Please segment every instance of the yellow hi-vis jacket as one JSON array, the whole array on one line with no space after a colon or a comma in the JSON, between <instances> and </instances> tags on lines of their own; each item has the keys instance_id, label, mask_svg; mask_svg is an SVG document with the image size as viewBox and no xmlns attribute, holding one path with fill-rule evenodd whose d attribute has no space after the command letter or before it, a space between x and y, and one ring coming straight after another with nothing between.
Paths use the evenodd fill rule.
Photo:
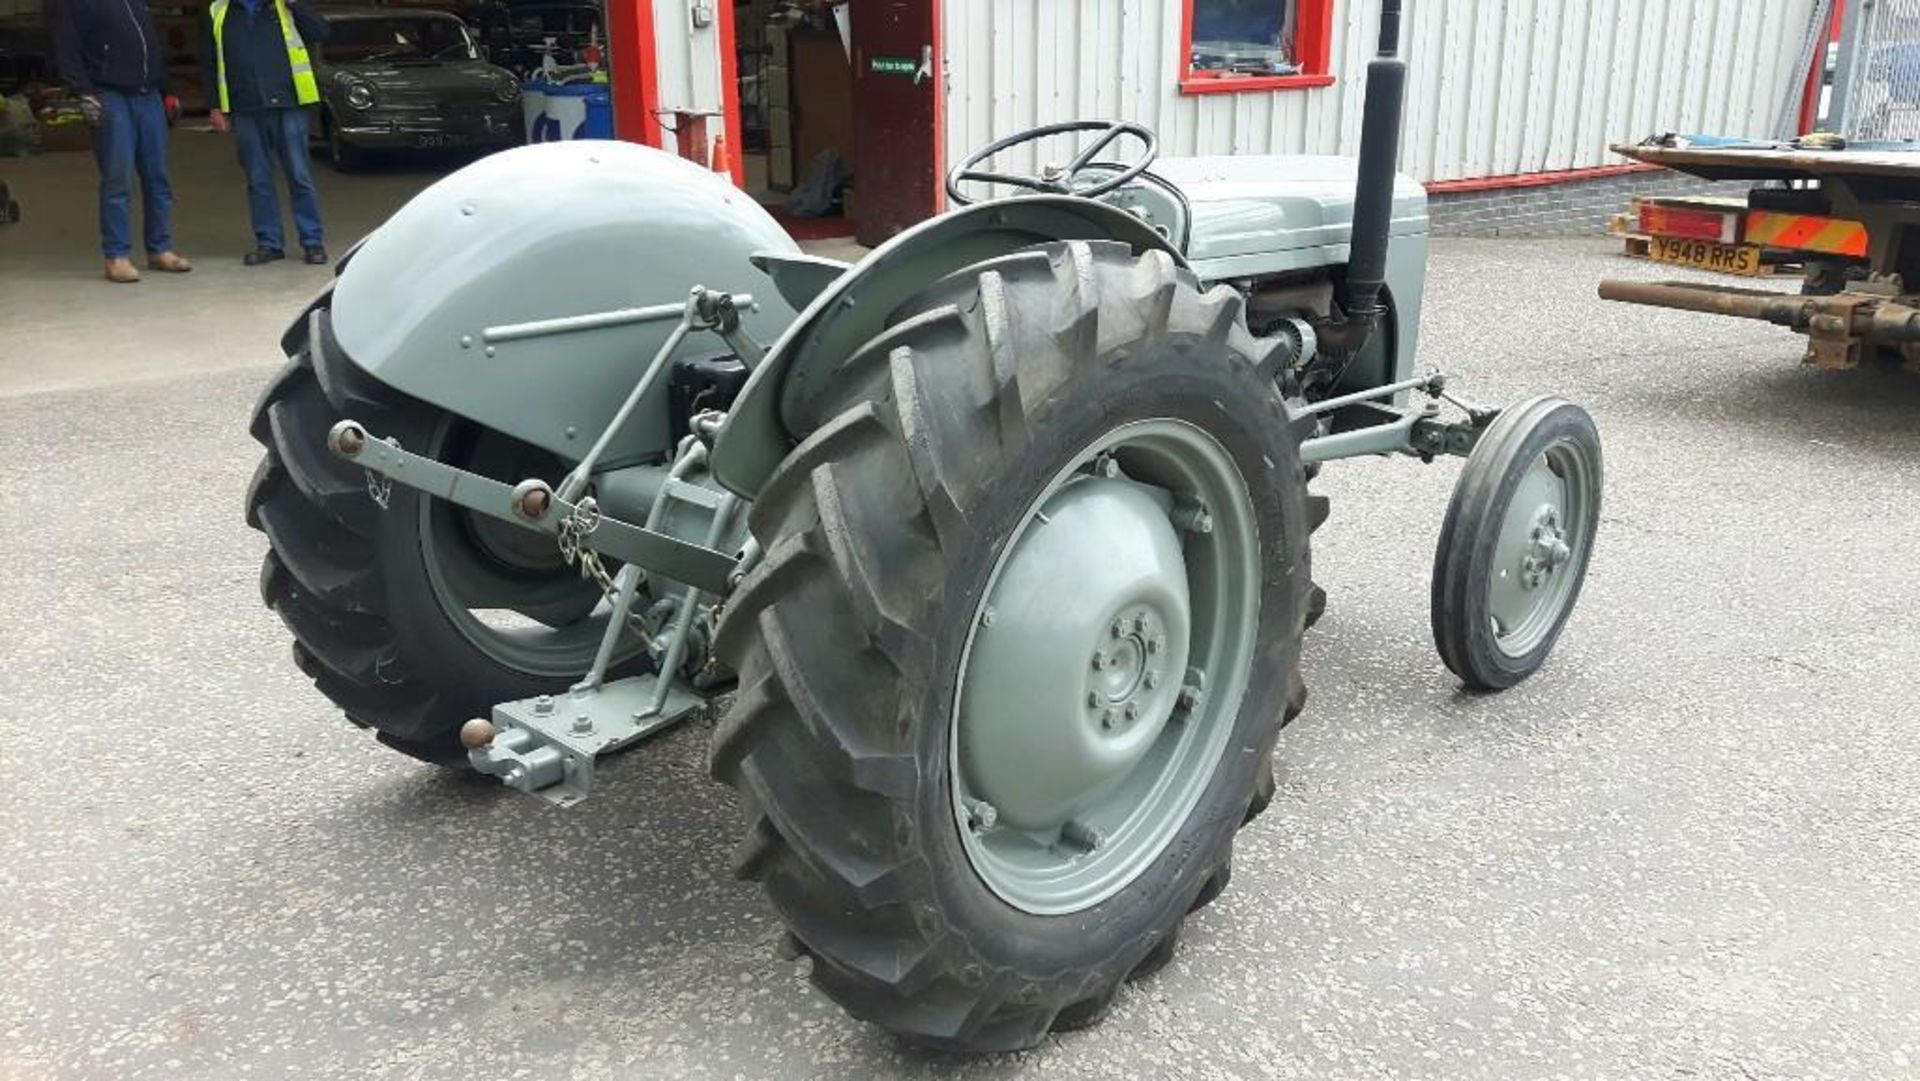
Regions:
<instances>
[{"instance_id":1,"label":"yellow hi-vis jacket","mask_svg":"<svg viewBox=\"0 0 1920 1081\"><path fill-rule=\"evenodd\" d=\"M297 103L302 106L318 103L320 96L308 49L297 29L284 0L274 0L274 5L287 52ZM214 45L219 108L224 112L230 111L225 58L222 36L224 21L232 0L213 0L209 7Z\"/></svg>"}]
</instances>

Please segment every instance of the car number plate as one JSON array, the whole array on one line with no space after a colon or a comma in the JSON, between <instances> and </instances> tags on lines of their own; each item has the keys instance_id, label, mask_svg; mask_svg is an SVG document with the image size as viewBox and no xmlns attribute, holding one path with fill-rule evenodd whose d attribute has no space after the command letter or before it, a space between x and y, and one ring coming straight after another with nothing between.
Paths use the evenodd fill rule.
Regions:
<instances>
[{"instance_id":1,"label":"car number plate","mask_svg":"<svg viewBox=\"0 0 1920 1081\"><path fill-rule=\"evenodd\" d=\"M443 133L429 133L416 135L416 146L422 148L443 148L463 146L469 141L465 136Z\"/></svg>"},{"instance_id":2,"label":"car number plate","mask_svg":"<svg viewBox=\"0 0 1920 1081\"><path fill-rule=\"evenodd\" d=\"M1728 273L1752 276L1761 273L1760 248L1752 245L1719 243L1707 241L1662 237L1652 237L1649 254L1654 261Z\"/></svg>"}]
</instances>

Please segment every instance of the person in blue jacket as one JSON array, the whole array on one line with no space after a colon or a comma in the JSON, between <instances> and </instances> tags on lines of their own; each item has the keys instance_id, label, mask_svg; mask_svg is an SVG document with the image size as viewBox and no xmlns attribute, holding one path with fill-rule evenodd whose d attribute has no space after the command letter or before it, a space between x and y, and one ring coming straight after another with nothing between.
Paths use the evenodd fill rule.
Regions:
<instances>
[{"instance_id":1,"label":"person in blue jacket","mask_svg":"<svg viewBox=\"0 0 1920 1081\"><path fill-rule=\"evenodd\" d=\"M149 269L177 274L191 270L191 264L172 249L171 220L173 198L167 167L166 67L159 36L146 0L61 0L49 13L58 75L68 90L80 98L93 127L93 147L100 174L99 224L106 279L119 283L137 282L141 276L131 261L131 193L136 172L142 192L144 241Z\"/></svg>"},{"instance_id":2,"label":"person in blue jacket","mask_svg":"<svg viewBox=\"0 0 1920 1081\"><path fill-rule=\"evenodd\" d=\"M308 111L320 98L309 48L328 37L328 22L299 0L211 0L204 28L201 52L204 81L213 102L210 118L217 131L233 133L246 182L255 248L242 258L247 266L258 266L285 257L283 226L274 175L276 162L285 178L295 225L306 264L326 263L320 204L311 175L308 146Z\"/></svg>"}]
</instances>

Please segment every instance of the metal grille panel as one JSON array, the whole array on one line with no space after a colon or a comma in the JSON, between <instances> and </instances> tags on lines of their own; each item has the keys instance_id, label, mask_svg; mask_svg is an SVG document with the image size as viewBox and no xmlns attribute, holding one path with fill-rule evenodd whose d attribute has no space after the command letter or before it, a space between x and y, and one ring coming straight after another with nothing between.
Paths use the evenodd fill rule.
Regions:
<instances>
[{"instance_id":1,"label":"metal grille panel","mask_svg":"<svg viewBox=\"0 0 1920 1081\"><path fill-rule=\"evenodd\" d=\"M1845 81L1844 112L1840 128L1850 141L1920 140L1920 0L1859 0L1858 12L1849 28L1850 48L1837 65L1836 81Z\"/></svg>"}]
</instances>

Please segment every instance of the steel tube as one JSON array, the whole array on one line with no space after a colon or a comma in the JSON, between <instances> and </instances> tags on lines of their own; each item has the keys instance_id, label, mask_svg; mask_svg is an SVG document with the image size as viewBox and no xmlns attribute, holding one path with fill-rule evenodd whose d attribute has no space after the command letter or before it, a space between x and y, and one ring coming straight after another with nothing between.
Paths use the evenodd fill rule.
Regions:
<instances>
[{"instance_id":1,"label":"steel tube","mask_svg":"<svg viewBox=\"0 0 1920 1081\"><path fill-rule=\"evenodd\" d=\"M1381 424L1307 440L1301 445L1301 460L1305 465L1352 457L1398 453L1415 453L1411 440L1412 427L1425 415L1419 411L1409 410L1397 419Z\"/></svg>"},{"instance_id":2,"label":"steel tube","mask_svg":"<svg viewBox=\"0 0 1920 1081\"><path fill-rule=\"evenodd\" d=\"M1701 313L1725 315L1773 322L1781 325L1802 328L1822 309L1821 298L1761 291L1668 282L1660 283L1608 279L1600 282L1599 295L1602 299Z\"/></svg>"},{"instance_id":3,"label":"steel tube","mask_svg":"<svg viewBox=\"0 0 1920 1081\"><path fill-rule=\"evenodd\" d=\"M579 332L665 320L682 316L687 308L684 302L591 313L484 328L481 333L482 342L491 344L559 334ZM731 294L736 306L745 307L752 305L752 296L748 294Z\"/></svg>"},{"instance_id":4,"label":"steel tube","mask_svg":"<svg viewBox=\"0 0 1920 1081\"><path fill-rule=\"evenodd\" d=\"M647 368L613 418L575 468L568 473L556 490L559 499L571 501L585 488L592 471L614 437L625 425L639 403L665 370L668 359L681 345L694 327L696 319L696 301L702 291L697 286L693 294L682 307L682 317L655 355Z\"/></svg>"},{"instance_id":5,"label":"steel tube","mask_svg":"<svg viewBox=\"0 0 1920 1081\"><path fill-rule=\"evenodd\" d=\"M667 650L660 663L654 692L650 705L635 715L638 720L659 715L665 708L669 691L676 672L685 657L688 634L704 591L695 585L689 585L682 596L680 609L676 613ZM707 534L707 544L709 548L717 544L730 523L739 500L731 493L726 493L716 510Z\"/></svg>"},{"instance_id":6,"label":"steel tube","mask_svg":"<svg viewBox=\"0 0 1920 1081\"><path fill-rule=\"evenodd\" d=\"M514 513L514 487L404 450L368 435L362 426L350 420L337 423L335 433L349 427L362 441L352 453L340 448L339 434L330 436L329 444L339 456L401 484L478 512L550 535L556 534L560 523L575 511L573 503L556 498L541 518L533 521ZM608 516L602 518L590 541L594 550L629 563L636 563L674 581L692 584L714 593L726 592L736 557Z\"/></svg>"},{"instance_id":7,"label":"steel tube","mask_svg":"<svg viewBox=\"0 0 1920 1081\"><path fill-rule=\"evenodd\" d=\"M602 685L614 652L626 626L641 578L641 569L636 563L622 564L614 579L615 595L607 629L599 645L594 662L587 675L573 690L596 690Z\"/></svg>"},{"instance_id":8,"label":"steel tube","mask_svg":"<svg viewBox=\"0 0 1920 1081\"><path fill-rule=\"evenodd\" d=\"M1328 412L1346 406L1389 396L1405 391L1425 387L1434 382L1435 377L1430 375L1411 378L1311 403L1296 411L1305 414L1316 414Z\"/></svg>"},{"instance_id":9,"label":"steel tube","mask_svg":"<svg viewBox=\"0 0 1920 1081\"><path fill-rule=\"evenodd\" d=\"M1835 61L1835 69L1825 118L1815 123L1818 131L1846 134L1849 129L1852 91L1855 79L1854 70L1860 60L1859 53L1862 42L1863 14L1873 0L1856 0L1846 5Z\"/></svg>"},{"instance_id":10,"label":"steel tube","mask_svg":"<svg viewBox=\"0 0 1920 1081\"><path fill-rule=\"evenodd\" d=\"M1398 147L1401 133L1406 67L1397 55L1401 0L1382 0L1378 55L1368 66L1366 95L1363 110L1347 274L1350 319L1374 322L1383 313L1379 298L1385 277L1389 235L1391 230Z\"/></svg>"},{"instance_id":11,"label":"steel tube","mask_svg":"<svg viewBox=\"0 0 1920 1081\"><path fill-rule=\"evenodd\" d=\"M482 341L490 344L558 334L578 332L675 318L684 314L685 304L679 303L591 313L484 328L481 333Z\"/></svg>"},{"instance_id":12,"label":"steel tube","mask_svg":"<svg viewBox=\"0 0 1920 1081\"><path fill-rule=\"evenodd\" d=\"M1876 306L1871 317L1870 336L1881 341L1915 342L1920 340L1920 310L1897 302L1887 301Z\"/></svg>"}]
</instances>

